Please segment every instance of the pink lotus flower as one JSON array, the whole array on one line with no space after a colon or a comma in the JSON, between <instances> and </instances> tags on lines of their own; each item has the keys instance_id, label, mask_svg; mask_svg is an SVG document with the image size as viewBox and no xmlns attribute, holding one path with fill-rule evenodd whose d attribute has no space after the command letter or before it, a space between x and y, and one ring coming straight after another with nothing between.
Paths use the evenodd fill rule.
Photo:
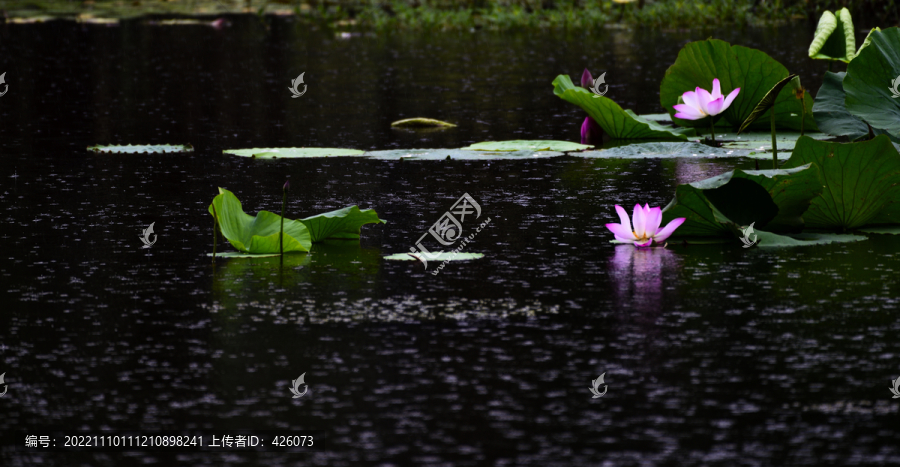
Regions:
<instances>
[{"instance_id":1,"label":"pink lotus flower","mask_svg":"<svg viewBox=\"0 0 900 467\"><path fill-rule=\"evenodd\" d=\"M678 111L673 117L689 120L697 120L702 119L708 116L712 117L723 112L729 107L740 91L740 88L736 88L726 97L721 94L720 83L718 79L714 79L712 93L698 87L693 91L685 92L682 96L683 104L673 105L674 109Z\"/></svg>"},{"instance_id":2,"label":"pink lotus flower","mask_svg":"<svg viewBox=\"0 0 900 467\"><path fill-rule=\"evenodd\" d=\"M660 207L650 208L647 203L643 208L638 203L634 208L633 216L634 222L633 228L627 213L620 205L614 205L620 218L620 223L607 223L606 227L615 235L616 240L633 243L637 247L648 247L655 241L662 244L687 218L675 218L663 228L659 229L662 218L662 211Z\"/></svg>"}]
</instances>

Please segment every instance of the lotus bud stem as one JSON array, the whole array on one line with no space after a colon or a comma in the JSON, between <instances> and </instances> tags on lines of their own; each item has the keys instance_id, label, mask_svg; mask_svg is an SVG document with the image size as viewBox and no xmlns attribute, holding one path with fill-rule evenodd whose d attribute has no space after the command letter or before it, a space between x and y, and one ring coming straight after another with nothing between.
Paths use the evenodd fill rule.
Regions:
<instances>
[{"instance_id":1,"label":"lotus bud stem","mask_svg":"<svg viewBox=\"0 0 900 467\"><path fill-rule=\"evenodd\" d=\"M214 244L212 261L215 262L217 243L217 236L218 220L216 210L214 204L212 205L214 220L213 230L214 236Z\"/></svg>"},{"instance_id":2,"label":"lotus bud stem","mask_svg":"<svg viewBox=\"0 0 900 467\"><path fill-rule=\"evenodd\" d=\"M714 145L715 141L715 136L714 121L714 117L710 116L711 128L711 132L712 142Z\"/></svg>"},{"instance_id":3,"label":"lotus bud stem","mask_svg":"<svg viewBox=\"0 0 900 467\"><path fill-rule=\"evenodd\" d=\"M283 187L283 197L281 219L280 236L279 240L280 242L280 254L282 257L283 262L283 245L284 225L284 221L286 202L286 196L290 186L287 180Z\"/></svg>"}]
</instances>

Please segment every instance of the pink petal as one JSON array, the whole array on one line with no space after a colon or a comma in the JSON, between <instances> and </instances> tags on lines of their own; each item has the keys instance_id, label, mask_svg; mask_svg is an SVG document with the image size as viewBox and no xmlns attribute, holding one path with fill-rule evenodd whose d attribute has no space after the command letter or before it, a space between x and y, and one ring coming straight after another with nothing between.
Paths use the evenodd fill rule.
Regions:
<instances>
[{"instance_id":1,"label":"pink petal","mask_svg":"<svg viewBox=\"0 0 900 467\"><path fill-rule=\"evenodd\" d=\"M689 91L682 94L682 99L685 104L695 109L700 109L700 106L698 98L697 93L693 91Z\"/></svg>"},{"instance_id":2,"label":"pink petal","mask_svg":"<svg viewBox=\"0 0 900 467\"><path fill-rule=\"evenodd\" d=\"M714 99L720 97L722 97L721 91L720 82L716 77L713 81L713 89L711 94Z\"/></svg>"},{"instance_id":3,"label":"pink petal","mask_svg":"<svg viewBox=\"0 0 900 467\"><path fill-rule=\"evenodd\" d=\"M670 222L661 230L657 232L654 238L658 243L665 241L675 230L683 224L686 218L675 218Z\"/></svg>"},{"instance_id":4,"label":"pink petal","mask_svg":"<svg viewBox=\"0 0 900 467\"><path fill-rule=\"evenodd\" d=\"M603 129L594 121L592 117L588 116L584 121L581 128L581 144L597 145L602 144L603 136Z\"/></svg>"},{"instance_id":5,"label":"pink petal","mask_svg":"<svg viewBox=\"0 0 900 467\"><path fill-rule=\"evenodd\" d=\"M708 104L714 100L708 91L700 88L697 88L699 107L705 115L709 115Z\"/></svg>"},{"instance_id":6,"label":"pink petal","mask_svg":"<svg viewBox=\"0 0 900 467\"><path fill-rule=\"evenodd\" d=\"M648 247L652 244L653 240L654 239L650 239L647 241L642 243L636 242L634 242L635 247L641 248L642 247Z\"/></svg>"},{"instance_id":7,"label":"pink petal","mask_svg":"<svg viewBox=\"0 0 900 467\"><path fill-rule=\"evenodd\" d=\"M707 117L702 112L698 110L683 104L673 106L678 112L673 117L683 119L690 120L697 120Z\"/></svg>"},{"instance_id":8,"label":"pink petal","mask_svg":"<svg viewBox=\"0 0 900 467\"><path fill-rule=\"evenodd\" d=\"M721 110L722 111L726 110L731 104L738 94L741 88L737 88L731 92L725 99L723 106Z\"/></svg>"},{"instance_id":9,"label":"pink petal","mask_svg":"<svg viewBox=\"0 0 900 467\"><path fill-rule=\"evenodd\" d=\"M629 241L634 241L635 237L631 230L627 227L620 224L612 223L607 223L606 226L616 237L618 240Z\"/></svg>"},{"instance_id":10,"label":"pink petal","mask_svg":"<svg viewBox=\"0 0 900 467\"><path fill-rule=\"evenodd\" d=\"M661 208L659 207L655 207L650 210L646 225L648 236L653 237L656 233L659 228L662 219Z\"/></svg>"},{"instance_id":11,"label":"pink petal","mask_svg":"<svg viewBox=\"0 0 900 467\"><path fill-rule=\"evenodd\" d=\"M645 226L646 220L643 208L637 203L634 208L632 219L634 231L634 235L637 238L645 238Z\"/></svg>"},{"instance_id":12,"label":"pink petal","mask_svg":"<svg viewBox=\"0 0 900 467\"><path fill-rule=\"evenodd\" d=\"M620 219L620 224L628 228L631 232L631 223L628 215L626 211L620 205L615 205L616 211Z\"/></svg>"},{"instance_id":13,"label":"pink petal","mask_svg":"<svg viewBox=\"0 0 900 467\"><path fill-rule=\"evenodd\" d=\"M709 115L712 116L718 115L723 110L724 98L720 97L715 99L707 104L707 107Z\"/></svg>"}]
</instances>

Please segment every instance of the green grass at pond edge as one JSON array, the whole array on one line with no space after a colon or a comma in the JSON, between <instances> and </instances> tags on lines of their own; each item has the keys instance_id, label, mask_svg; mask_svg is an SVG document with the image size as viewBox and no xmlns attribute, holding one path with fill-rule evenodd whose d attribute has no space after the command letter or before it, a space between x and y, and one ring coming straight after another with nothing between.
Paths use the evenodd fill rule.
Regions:
<instances>
[{"instance_id":1,"label":"green grass at pond edge","mask_svg":"<svg viewBox=\"0 0 900 467\"><path fill-rule=\"evenodd\" d=\"M12 0L3 3L10 22L22 18L66 18L90 21L95 18L130 18L154 14L181 15L214 15L239 13L297 15L326 26L348 31L357 29L454 30L478 29L497 30L547 28L570 29L589 29L602 26L646 26L666 28L696 28L706 26L739 25L768 25L809 18L817 18L822 10L830 8L835 1L804 2L800 0L772 2L714 0L706 1L649 0L620 5L609 0L469 0L463 2L448 0L327 0L270 2L266 0L175 0L171 1L149 0L127 1L89 0L81 3L64 0ZM884 7L885 11L874 11L876 7L863 5L856 8L862 13L878 13L883 20L897 20L900 15L895 8Z\"/></svg>"}]
</instances>

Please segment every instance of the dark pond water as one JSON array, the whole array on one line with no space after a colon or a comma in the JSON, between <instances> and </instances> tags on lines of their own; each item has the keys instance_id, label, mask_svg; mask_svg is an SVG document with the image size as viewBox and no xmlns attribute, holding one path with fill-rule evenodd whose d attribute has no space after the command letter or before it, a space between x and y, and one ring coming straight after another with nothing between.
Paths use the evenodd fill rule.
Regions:
<instances>
[{"instance_id":1,"label":"dark pond water","mask_svg":"<svg viewBox=\"0 0 900 467\"><path fill-rule=\"evenodd\" d=\"M676 185L752 164L737 160L593 160L571 157L517 161L390 161L349 158L262 161L223 156L222 149L275 146L332 146L365 149L457 147L490 139L577 139L583 113L551 94L555 75L608 71L609 96L639 113L659 113L658 83L684 43L711 36L766 50L817 89L826 65L805 58L812 29L728 31L599 31L589 34L550 33L365 36L345 39L284 19L233 18L232 28L156 27L132 20L114 28L58 23L2 27L0 61L10 91L0 99L0 196L2 367L9 390L0 400L3 465L600 465L880 465L900 463L899 401L891 398L890 381L900 376L899 237L874 235L864 242L779 250L743 249L740 243L640 251L612 244L604 223L616 221L613 204L666 205ZM284 180L292 181L288 217L303 217L352 204L375 209L388 224L364 226L360 243L318 245L302 259L210 261L212 221L206 210L218 186L234 191L248 212L278 209ZM203 434L314 435L314 446L283 451L79 451L24 447L25 434L155 433L182 430ZM464 192L473 195L491 222L465 250L486 255L479 261L451 263L436 277L417 262L384 261L382 256L405 252ZM187 155L112 155L87 153L88 144L187 143L197 150ZM389 122L419 115L460 123L457 129L425 133L391 131ZM309 92L294 100L286 88L303 71ZM146 250L137 237L154 221L158 242ZM293 400L290 382L304 372L309 391ZM589 386L603 372L609 392L592 400Z\"/></svg>"}]
</instances>

